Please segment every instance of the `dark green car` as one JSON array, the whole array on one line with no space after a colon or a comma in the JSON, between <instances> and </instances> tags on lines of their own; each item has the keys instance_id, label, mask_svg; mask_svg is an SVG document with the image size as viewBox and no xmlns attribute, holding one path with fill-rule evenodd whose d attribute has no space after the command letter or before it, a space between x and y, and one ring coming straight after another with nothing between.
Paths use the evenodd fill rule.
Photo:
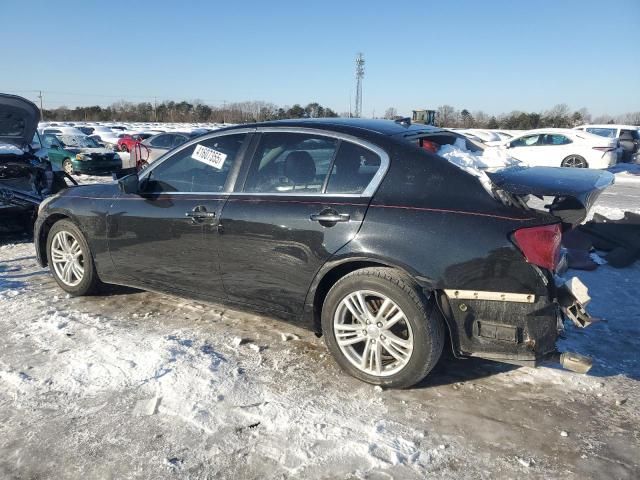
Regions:
<instances>
[{"instance_id":1,"label":"dark green car","mask_svg":"<svg viewBox=\"0 0 640 480\"><path fill-rule=\"evenodd\" d=\"M122 167L122 161L118 154L101 146L94 140L86 136L58 134L44 134L43 139L44 147L48 149L48 157L53 167L64 171L70 174L74 173L81 174L106 174L120 171Z\"/></svg>"}]
</instances>

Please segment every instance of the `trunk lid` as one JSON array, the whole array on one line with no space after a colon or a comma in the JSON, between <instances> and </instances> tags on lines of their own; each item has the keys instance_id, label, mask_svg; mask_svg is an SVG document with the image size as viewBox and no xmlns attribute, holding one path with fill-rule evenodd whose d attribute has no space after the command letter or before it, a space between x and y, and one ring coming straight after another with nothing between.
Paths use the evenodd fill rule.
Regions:
<instances>
[{"instance_id":1,"label":"trunk lid","mask_svg":"<svg viewBox=\"0 0 640 480\"><path fill-rule=\"evenodd\" d=\"M551 167L512 167L493 172L486 172L496 189L520 197L531 195L539 197L553 197L553 203L545 206L551 214L560 218L563 223L574 226L582 222L586 217L588 212L604 189L613 184L615 178L610 172L598 170Z\"/></svg>"}]
</instances>

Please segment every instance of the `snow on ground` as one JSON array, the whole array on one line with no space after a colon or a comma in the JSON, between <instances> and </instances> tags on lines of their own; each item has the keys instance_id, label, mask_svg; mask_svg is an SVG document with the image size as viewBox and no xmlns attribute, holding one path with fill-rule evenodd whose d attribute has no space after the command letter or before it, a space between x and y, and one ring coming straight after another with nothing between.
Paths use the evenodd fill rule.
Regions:
<instances>
[{"instance_id":1,"label":"snow on ground","mask_svg":"<svg viewBox=\"0 0 640 480\"><path fill-rule=\"evenodd\" d=\"M595 356L594 368L586 377L551 366L542 369L522 368L485 361L444 358L424 383L411 390L385 391L360 382L339 371L320 340L304 327L223 307L122 288L112 288L95 297L69 298L58 288L46 269L38 268L29 239L0 239L0 478L426 478L637 478L640 474L640 295L640 264L620 271L606 265L593 272L573 272L590 287L592 313L605 319L584 330L569 325L559 348ZM640 195L633 185L617 185L599 198L600 208L637 209ZM109 181L109 177L78 177L82 181Z\"/></svg>"}]
</instances>

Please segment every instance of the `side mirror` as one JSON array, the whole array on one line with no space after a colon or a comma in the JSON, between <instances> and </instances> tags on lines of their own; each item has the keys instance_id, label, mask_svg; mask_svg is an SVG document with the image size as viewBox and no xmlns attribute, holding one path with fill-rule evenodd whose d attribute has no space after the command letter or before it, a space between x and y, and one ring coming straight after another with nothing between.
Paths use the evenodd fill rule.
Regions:
<instances>
[{"instance_id":1,"label":"side mirror","mask_svg":"<svg viewBox=\"0 0 640 480\"><path fill-rule=\"evenodd\" d=\"M139 178L137 173L133 173L122 178L118 180L118 183L120 191L126 194L135 194L139 193Z\"/></svg>"}]
</instances>

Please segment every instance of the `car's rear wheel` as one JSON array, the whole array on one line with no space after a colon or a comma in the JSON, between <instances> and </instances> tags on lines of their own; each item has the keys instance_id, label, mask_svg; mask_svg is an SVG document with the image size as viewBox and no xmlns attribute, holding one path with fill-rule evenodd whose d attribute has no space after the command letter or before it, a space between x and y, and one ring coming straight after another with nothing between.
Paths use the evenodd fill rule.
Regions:
<instances>
[{"instance_id":1,"label":"car's rear wheel","mask_svg":"<svg viewBox=\"0 0 640 480\"><path fill-rule=\"evenodd\" d=\"M73 296L87 295L95 291L100 283L89 247L83 234L75 224L68 220L60 220L53 225L49 232L47 239L47 253L49 265L55 280L62 289Z\"/></svg>"},{"instance_id":2,"label":"car's rear wheel","mask_svg":"<svg viewBox=\"0 0 640 480\"><path fill-rule=\"evenodd\" d=\"M70 175L74 173L73 166L73 165L70 159L68 158L67 158L63 160L62 167L65 172L66 173Z\"/></svg>"},{"instance_id":3,"label":"car's rear wheel","mask_svg":"<svg viewBox=\"0 0 640 480\"><path fill-rule=\"evenodd\" d=\"M586 161L582 156L576 155L570 155L564 159L561 165L562 167L577 168L588 168L588 165Z\"/></svg>"},{"instance_id":4,"label":"car's rear wheel","mask_svg":"<svg viewBox=\"0 0 640 480\"><path fill-rule=\"evenodd\" d=\"M327 294L322 311L322 327L326 344L340 366L351 375L366 382L391 388L404 388L412 386L424 378L436 364L442 352L444 341L444 324L436 309L410 278L390 268L367 268L350 273L338 281Z\"/></svg>"},{"instance_id":5,"label":"car's rear wheel","mask_svg":"<svg viewBox=\"0 0 640 480\"><path fill-rule=\"evenodd\" d=\"M127 145L123 144L120 146L120 150L123 152L127 152L129 151Z\"/></svg>"}]
</instances>

